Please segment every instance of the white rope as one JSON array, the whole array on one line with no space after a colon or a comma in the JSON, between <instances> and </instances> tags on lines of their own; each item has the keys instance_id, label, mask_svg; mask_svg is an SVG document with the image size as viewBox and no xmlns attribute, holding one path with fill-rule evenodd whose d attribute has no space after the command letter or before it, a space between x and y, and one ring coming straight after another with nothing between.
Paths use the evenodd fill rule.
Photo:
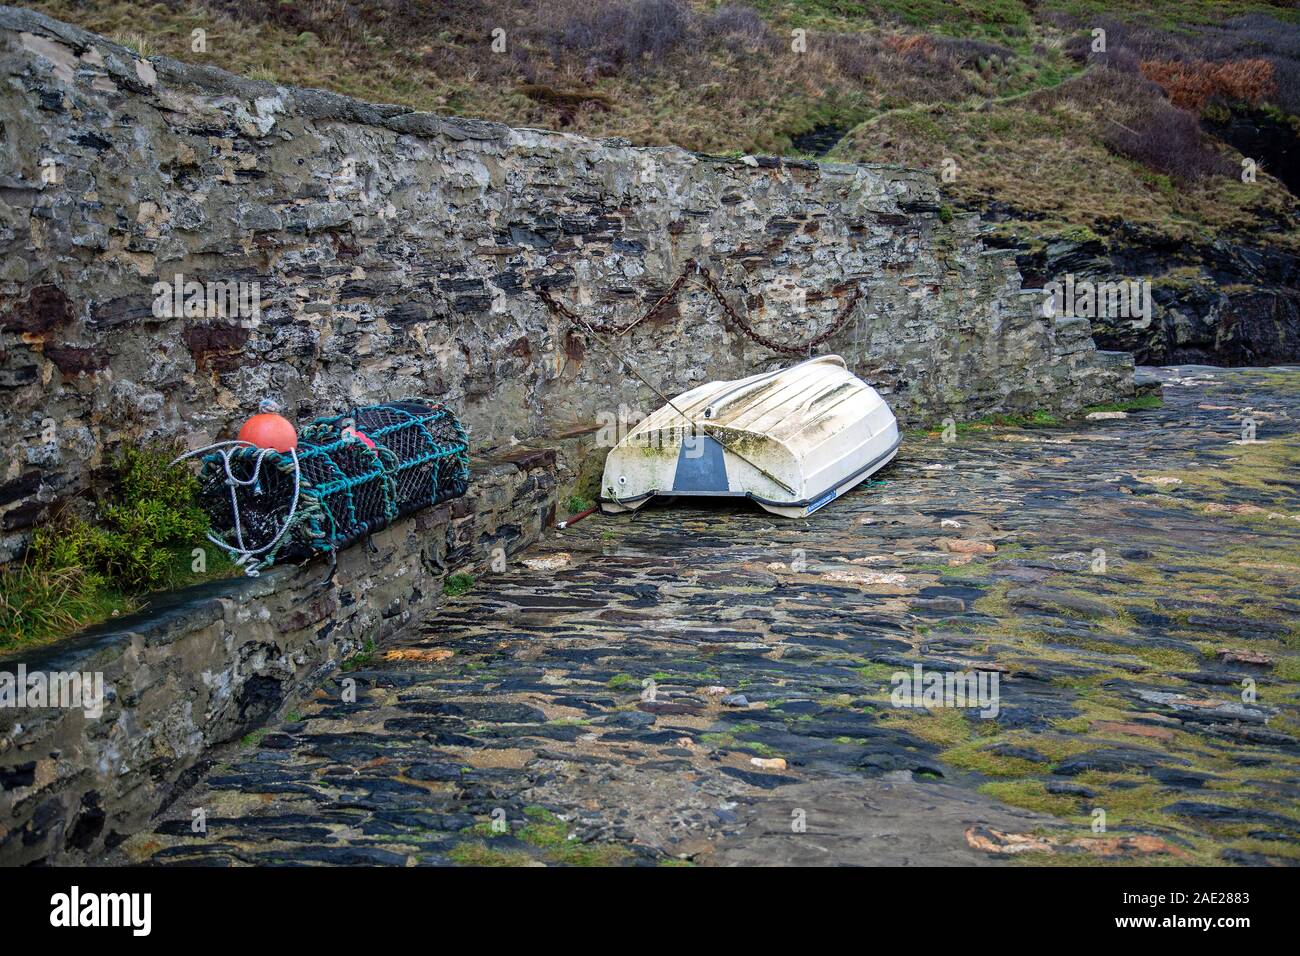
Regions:
<instances>
[{"instance_id":1,"label":"white rope","mask_svg":"<svg viewBox=\"0 0 1300 956\"><path fill-rule=\"evenodd\" d=\"M293 492L289 512L279 531L269 543L257 549L251 549L245 544L236 488L253 486L258 482L262 461L275 449L259 448L251 477L246 480L238 479L231 470L231 454L235 447L256 447L253 443L241 440L232 440L215 443L184 453L171 462L172 467L186 459L215 450L220 450L228 488L230 493L236 545L232 546L208 532L207 539L229 554L237 567L241 568L248 577L258 577L261 561L254 559L275 547L292 526L298 504L300 489L300 465L295 449L288 450L293 462Z\"/></svg>"}]
</instances>

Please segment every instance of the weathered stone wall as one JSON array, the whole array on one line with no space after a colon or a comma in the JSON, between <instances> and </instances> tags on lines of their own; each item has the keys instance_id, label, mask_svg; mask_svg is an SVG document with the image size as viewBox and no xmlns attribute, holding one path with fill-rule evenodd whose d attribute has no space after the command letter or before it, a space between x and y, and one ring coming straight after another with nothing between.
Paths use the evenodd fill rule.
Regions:
<instances>
[{"instance_id":1,"label":"weathered stone wall","mask_svg":"<svg viewBox=\"0 0 1300 956\"><path fill-rule=\"evenodd\" d=\"M579 428L622 404L650 411L659 401L616 363L545 310L532 289L542 286L597 320L628 320L661 295L691 256L706 262L759 328L780 340L800 340L825 327L857 283L868 291L854 321L826 345L887 394L905 422L1034 409L1067 410L1131 390L1131 361L1094 350L1087 321L1051 322L1033 314L1011 252L984 249L973 216L948 216L931 175L907 168L707 157L371 105L327 93L273 86L162 58L144 60L104 39L27 11L0 7L0 253L0 428L0 561L13 555L52 500L82 492L91 470L117 442L176 436L196 445L227 435L269 393L300 417L368 401L424 394L447 400L471 426L476 450ZM666 393L787 362L725 326L717 304L694 284L680 301L618 341L621 349ZM154 308L153 285L180 275L187 281L259 283L261 321L252 329L223 317L161 318Z\"/></svg>"},{"instance_id":2,"label":"weathered stone wall","mask_svg":"<svg viewBox=\"0 0 1300 956\"><path fill-rule=\"evenodd\" d=\"M0 672L17 676L19 662L31 673L102 673L106 699L101 716L88 718L83 709L0 708L0 865L85 862L133 832L188 784L191 768L202 767L211 747L251 732L288 707L353 652L427 616L440 602L445 571L464 567L490 569L495 548L508 555L532 542L554 522L554 454L546 451L514 454L512 461L476 465L470 495L416 514L340 553L333 574L324 561L274 568L261 576L199 586L158 599L149 610L90 632L69 643L0 660Z\"/></svg>"}]
</instances>

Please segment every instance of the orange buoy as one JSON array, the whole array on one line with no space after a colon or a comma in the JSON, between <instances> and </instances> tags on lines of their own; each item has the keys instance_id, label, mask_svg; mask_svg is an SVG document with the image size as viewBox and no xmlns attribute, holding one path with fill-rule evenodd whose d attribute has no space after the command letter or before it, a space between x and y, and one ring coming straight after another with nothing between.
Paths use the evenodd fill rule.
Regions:
<instances>
[{"instance_id":1,"label":"orange buoy","mask_svg":"<svg viewBox=\"0 0 1300 956\"><path fill-rule=\"evenodd\" d=\"M259 413L247 420L238 433L239 440L248 442L258 447L273 449L278 452L285 453L297 447L298 441L296 430L288 420L280 415L272 413Z\"/></svg>"}]
</instances>

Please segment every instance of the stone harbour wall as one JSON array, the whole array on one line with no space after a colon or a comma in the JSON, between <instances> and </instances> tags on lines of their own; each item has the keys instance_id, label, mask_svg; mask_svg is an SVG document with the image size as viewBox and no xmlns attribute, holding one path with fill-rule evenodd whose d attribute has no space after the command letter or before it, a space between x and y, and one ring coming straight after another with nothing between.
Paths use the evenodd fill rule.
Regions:
<instances>
[{"instance_id":1,"label":"stone harbour wall","mask_svg":"<svg viewBox=\"0 0 1300 956\"><path fill-rule=\"evenodd\" d=\"M475 464L470 494L416 514L339 553L335 570L323 561L274 568L258 577L219 581L163 596L145 611L93 630L67 643L0 659L0 672L16 676L21 663L28 673L100 673L105 693L102 714L88 716L85 709L0 708L0 865L88 862L138 829L212 764L211 748L242 737L288 709L347 657L427 616L441 602L445 572L468 567L489 574L495 557L509 556L536 539L555 520L553 451L516 451L509 460Z\"/></svg>"},{"instance_id":2,"label":"stone harbour wall","mask_svg":"<svg viewBox=\"0 0 1300 956\"><path fill-rule=\"evenodd\" d=\"M164 437L198 446L230 435L264 396L277 397L297 419L367 402L422 395L447 401L469 425L476 453L581 433L625 406L645 413L659 404L653 393L538 300L539 287L596 321L622 323L640 314L668 288L689 258L703 262L759 330L781 341L801 341L825 328L857 285L866 290L853 320L819 351L838 352L911 423L1041 409L1059 413L1131 393L1131 359L1095 350L1087 320L1050 321L1032 310L1040 297L1023 291L1012 251L983 248L974 217L943 209L930 173L884 165L847 166L754 157L722 158L417 112L254 81L160 57L145 59L104 39L29 11L0 7L0 422L0 562L14 557L53 503L83 495L94 471L118 444ZM618 348L667 394L789 362L740 335L697 281L677 301L618 340ZM183 309L175 317L159 304L158 283L215 292L245 293L243 313Z\"/></svg>"}]
</instances>

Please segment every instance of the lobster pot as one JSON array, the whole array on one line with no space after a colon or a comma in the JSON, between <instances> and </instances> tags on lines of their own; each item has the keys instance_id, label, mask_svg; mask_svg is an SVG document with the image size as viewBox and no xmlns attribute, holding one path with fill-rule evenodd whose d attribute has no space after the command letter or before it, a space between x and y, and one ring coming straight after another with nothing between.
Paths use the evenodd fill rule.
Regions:
<instances>
[{"instance_id":1,"label":"lobster pot","mask_svg":"<svg viewBox=\"0 0 1300 956\"><path fill-rule=\"evenodd\" d=\"M255 554L261 568L279 560L296 560L345 548L408 513L464 494L468 484L468 439L465 429L444 405L403 401L356 408L342 415L316 419L300 430L296 465L292 454L242 445L224 453L213 453L204 457L200 474L200 499L211 519L215 539L232 551Z\"/></svg>"}]
</instances>

